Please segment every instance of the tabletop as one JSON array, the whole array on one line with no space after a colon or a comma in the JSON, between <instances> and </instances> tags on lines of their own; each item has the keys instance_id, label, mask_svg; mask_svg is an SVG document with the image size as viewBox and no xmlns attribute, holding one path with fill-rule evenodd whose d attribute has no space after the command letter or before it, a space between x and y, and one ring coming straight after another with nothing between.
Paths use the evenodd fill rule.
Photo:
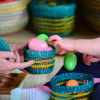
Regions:
<instances>
[{"instance_id":1,"label":"tabletop","mask_svg":"<svg viewBox=\"0 0 100 100\"><path fill-rule=\"evenodd\" d=\"M36 75L31 75L27 74L26 78L24 80L21 84L20 87L23 88L32 88L40 86L44 84L49 81L50 81L51 78L59 71L63 64L63 60L64 56L60 56L56 55L56 60L54 69L52 73L45 75L46 74L42 75L44 74L39 75L35 74ZM0 36L10 45L13 45L23 43L28 41L32 38L36 36L33 31L30 31L27 29L24 30L20 32L17 32L17 33L4 36ZM77 27L76 25L76 28L74 34L68 37L66 37L64 38L77 39L81 38L87 39L99 37L100 35L99 33L93 32L88 29L86 25L83 24L85 23L80 23L80 21L77 23L79 23ZM0 95L0 100L10 100L10 95ZM60 48L58 47L56 47L56 53L57 55L60 50ZM21 71L17 70L15 70L12 72L21 73Z\"/></svg>"}]
</instances>

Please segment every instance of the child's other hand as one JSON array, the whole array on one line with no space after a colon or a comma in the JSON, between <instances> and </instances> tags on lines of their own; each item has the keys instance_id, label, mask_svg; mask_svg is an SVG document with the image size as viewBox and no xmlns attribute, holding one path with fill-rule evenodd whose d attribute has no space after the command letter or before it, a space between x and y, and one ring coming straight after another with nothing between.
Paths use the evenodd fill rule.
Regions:
<instances>
[{"instance_id":1,"label":"child's other hand","mask_svg":"<svg viewBox=\"0 0 100 100\"><path fill-rule=\"evenodd\" d=\"M96 62L100 61L100 57L93 56L85 54L83 56L83 60L84 64L88 65L89 67L92 62Z\"/></svg>"},{"instance_id":2,"label":"child's other hand","mask_svg":"<svg viewBox=\"0 0 100 100\"><path fill-rule=\"evenodd\" d=\"M10 47L11 51L14 52L16 51L20 54L18 55L23 55L23 50L22 49L29 43L21 43L23 44L15 45Z\"/></svg>"},{"instance_id":3,"label":"child's other hand","mask_svg":"<svg viewBox=\"0 0 100 100\"><path fill-rule=\"evenodd\" d=\"M13 51L16 55L16 60L20 62L24 62L23 47L24 48L27 44L28 46L28 43L24 43L22 44L11 46L11 51ZM22 71L29 74L34 74L29 72L28 72L26 68L22 69L19 69ZM17 52L19 53L16 53Z\"/></svg>"},{"instance_id":4,"label":"child's other hand","mask_svg":"<svg viewBox=\"0 0 100 100\"><path fill-rule=\"evenodd\" d=\"M5 74L9 74L12 70L17 69L23 69L33 64L35 62L33 61L32 61L20 63L20 57L18 53L17 52L16 50L14 54L14 52L8 52L0 51L0 73L1 75ZM6 58L9 58L9 60L6 60Z\"/></svg>"},{"instance_id":5,"label":"child's other hand","mask_svg":"<svg viewBox=\"0 0 100 100\"><path fill-rule=\"evenodd\" d=\"M74 41L76 40L64 39L62 38L57 35L54 35L50 37L49 36L49 40L50 42L55 41L54 46L55 46L59 45L62 49L59 54L64 54L70 51L74 51Z\"/></svg>"}]
</instances>

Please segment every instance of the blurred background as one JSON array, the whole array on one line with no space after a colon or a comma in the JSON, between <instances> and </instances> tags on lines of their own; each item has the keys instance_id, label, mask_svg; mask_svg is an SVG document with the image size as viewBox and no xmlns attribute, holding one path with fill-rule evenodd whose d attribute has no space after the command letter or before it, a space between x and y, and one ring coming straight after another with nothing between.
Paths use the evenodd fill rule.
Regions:
<instances>
[{"instance_id":1,"label":"blurred background","mask_svg":"<svg viewBox=\"0 0 100 100\"><path fill-rule=\"evenodd\" d=\"M48 35L49 36L57 34L58 35L64 38L75 39L88 39L95 38L100 36L100 0L0 0L0 37L1 37L10 45L15 45L27 42L28 41L32 38L36 37L38 34L42 34L43 33ZM31 88L39 86L44 84L47 82L59 71L63 64L63 60L64 56L58 56L58 51L59 53L60 49L58 45L56 48L56 57L55 66L53 72L49 74L45 75L39 75L37 74L33 75L29 75L29 73L20 86L20 87L25 88ZM9 95L0 95L0 100L10 100L10 99ZM20 73L22 71L16 70L14 72Z\"/></svg>"},{"instance_id":2,"label":"blurred background","mask_svg":"<svg viewBox=\"0 0 100 100\"><path fill-rule=\"evenodd\" d=\"M44 33L48 35L49 36L57 34L58 35L64 38L78 39L79 38L95 38L100 36L100 1L98 0L86 0L82 1L78 0L74 1L76 0L1 0L0 3L0 36L6 40L9 45L11 45L23 43L29 41L31 37L32 38L38 35L39 34ZM60 49L58 46L56 51L57 55Z\"/></svg>"}]
</instances>

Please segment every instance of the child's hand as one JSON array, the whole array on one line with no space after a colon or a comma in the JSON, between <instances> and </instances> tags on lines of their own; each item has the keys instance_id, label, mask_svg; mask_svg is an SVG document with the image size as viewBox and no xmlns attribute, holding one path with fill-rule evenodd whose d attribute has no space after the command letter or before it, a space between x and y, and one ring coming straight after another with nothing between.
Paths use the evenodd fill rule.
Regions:
<instances>
[{"instance_id":1,"label":"child's hand","mask_svg":"<svg viewBox=\"0 0 100 100\"><path fill-rule=\"evenodd\" d=\"M85 54L83 56L83 60L84 64L88 65L89 67L92 62L96 62L100 61L100 57L93 56Z\"/></svg>"},{"instance_id":2,"label":"child's hand","mask_svg":"<svg viewBox=\"0 0 100 100\"><path fill-rule=\"evenodd\" d=\"M16 52L17 51L19 53L16 53L17 61L24 62L24 61L23 48L27 45L29 44L27 43L22 43L24 44L16 45L15 45L11 47L11 51ZM22 69L19 69L22 71L29 74L34 74L29 72L28 72L26 68Z\"/></svg>"},{"instance_id":3,"label":"child's hand","mask_svg":"<svg viewBox=\"0 0 100 100\"><path fill-rule=\"evenodd\" d=\"M59 54L64 54L70 51L74 51L74 40L67 39L63 39L57 35L54 35L50 37L49 40L50 42L55 41L54 46L55 46L59 45L62 49Z\"/></svg>"},{"instance_id":4,"label":"child's hand","mask_svg":"<svg viewBox=\"0 0 100 100\"><path fill-rule=\"evenodd\" d=\"M21 54L23 57L23 50L22 49L29 43L22 43L24 44L16 45L10 47L11 51L14 51L12 52L17 51L21 57Z\"/></svg>"},{"instance_id":5,"label":"child's hand","mask_svg":"<svg viewBox=\"0 0 100 100\"><path fill-rule=\"evenodd\" d=\"M33 64L34 62L35 61L23 62L25 63L20 63L20 58L18 53L17 52L16 50L14 54L14 52L8 52L0 51L0 73L1 75L5 74L9 74L12 70L17 69L23 69ZM6 60L6 58L9 58L9 60Z\"/></svg>"}]
</instances>

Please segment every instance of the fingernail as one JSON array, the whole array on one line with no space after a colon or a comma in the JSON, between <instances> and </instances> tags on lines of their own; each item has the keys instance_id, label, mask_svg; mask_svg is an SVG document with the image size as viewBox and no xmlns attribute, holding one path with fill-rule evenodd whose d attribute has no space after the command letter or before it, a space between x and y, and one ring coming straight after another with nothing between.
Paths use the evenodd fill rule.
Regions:
<instances>
[{"instance_id":1,"label":"fingernail","mask_svg":"<svg viewBox=\"0 0 100 100\"><path fill-rule=\"evenodd\" d=\"M47 40L51 42L51 40L49 39Z\"/></svg>"},{"instance_id":2,"label":"fingernail","mask_svg":"<svg viewBox=\"0 0 100 100\"><path fill-rule=\"evenodd\" d=\"M33 63L35 62L33 61L29 61Z\"/></svg>"}]
</instances>

